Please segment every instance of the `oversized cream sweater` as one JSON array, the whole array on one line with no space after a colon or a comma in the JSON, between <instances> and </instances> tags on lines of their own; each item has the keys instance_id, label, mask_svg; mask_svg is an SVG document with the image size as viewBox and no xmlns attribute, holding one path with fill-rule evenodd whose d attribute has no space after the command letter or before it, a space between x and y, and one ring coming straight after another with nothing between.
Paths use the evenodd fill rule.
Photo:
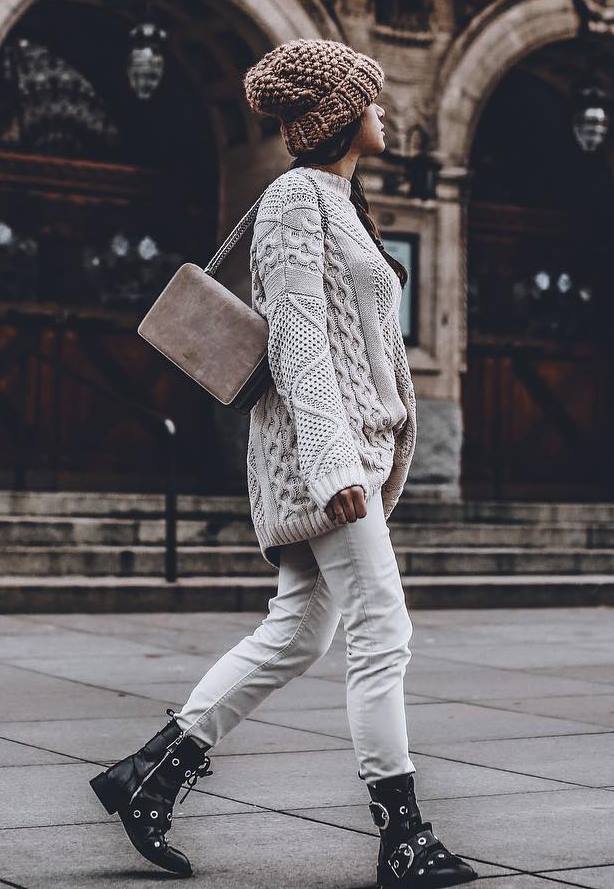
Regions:
<instances>
[{"instance_id":1,"label":"oversized cream sweater","mask_svg":"<svg viewBox=\"0 0 614 889\"><path fill-rule=\"evenodd\" d=\"M415 396L399 321L400 282L361 223L350 199L350 180L329 171L303 167L287 170L269 185L258 209L251 246L252 306L269 324L269 360L273 381L251 410L247 458L247 476L252 520L264 559L279 569L280 545L317 536L337 527L324 510L331 497L347 486L362 485L367 498L381 487L385 515L387 519L402 493L414 452L416 432ZM317 183L326 218L323 226L314 179Z\"/></svg>"}]
</instances>

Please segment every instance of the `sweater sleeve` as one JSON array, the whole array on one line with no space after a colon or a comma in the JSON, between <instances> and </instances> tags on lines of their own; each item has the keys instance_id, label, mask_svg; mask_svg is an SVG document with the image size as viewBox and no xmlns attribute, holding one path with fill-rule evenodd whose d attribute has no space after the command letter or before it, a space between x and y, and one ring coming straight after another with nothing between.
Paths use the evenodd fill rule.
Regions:
<instances>
[{"instance_id":1,"label":"sweater sleeve","mask_svg":"<svg viewBox=\"0 0 614 889\"><path fill-rule=\"evenodd\" d=\"M328 337L326 303L324 288L324 243L322 225L315 189L306 177L298 175L278 179L265 195L259 208L254 228L255 260L265 295L265 310L269 328L268 355L272 378L295 424L298 452L299 470L314 501L322 510L337 492L351 485L361 485L367 495L366 475L352 436L333 365Z\"/></svg>"}]
</instances>

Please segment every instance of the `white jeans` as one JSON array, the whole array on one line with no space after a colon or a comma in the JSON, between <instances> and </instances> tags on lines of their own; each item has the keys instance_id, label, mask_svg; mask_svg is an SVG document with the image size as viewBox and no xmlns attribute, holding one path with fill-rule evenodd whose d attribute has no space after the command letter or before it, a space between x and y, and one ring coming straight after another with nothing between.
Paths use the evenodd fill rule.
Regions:
<instances>
[{"instance_id":1,"label":"white jeans","mask_svg":"<svg viewBox=\"0 0 614 889\"><path fill-rule=\"evenodd\" d=\"M214 663L193 690L176 719L185 732L213 747L227 732L253 711L270 693L306 671L329 650L341 616L346 638L346 677L347 711L360 777L369 783L389 776L415 771L408 749L403 680L411 654L409 643L413 630L383 508L380 489L366 500L367 516L338 526L321 536L282 546L277 594L268 601L268 613L259 626Z\"/></svg>"}]
</instances>

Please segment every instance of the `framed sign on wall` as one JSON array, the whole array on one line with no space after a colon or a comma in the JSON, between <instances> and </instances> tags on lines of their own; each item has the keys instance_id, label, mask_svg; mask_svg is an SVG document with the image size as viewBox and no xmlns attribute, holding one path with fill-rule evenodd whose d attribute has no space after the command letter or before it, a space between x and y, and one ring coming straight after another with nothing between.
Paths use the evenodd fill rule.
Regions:
<instances>
[{"instance_id":1,"label":"framed sign on wall","mask_svg":"<svg viewBox=\"0 0 614 889\"><path fill-rule=\"evenodd\" d=\"M417 319L418 303L418 264L420 235L413 233L405 233L396 232L388 234L381 234L385 250L408 269L408 279L403 289L399 312L400 322L404 340L408 345L416 345L418 329Z\"/></svg>"}]
</instances>

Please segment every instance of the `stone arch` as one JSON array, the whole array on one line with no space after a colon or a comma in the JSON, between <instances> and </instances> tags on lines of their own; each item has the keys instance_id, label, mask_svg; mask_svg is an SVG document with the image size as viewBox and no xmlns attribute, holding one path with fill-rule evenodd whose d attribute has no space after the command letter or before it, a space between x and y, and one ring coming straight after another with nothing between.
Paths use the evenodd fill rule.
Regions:
<instances>
[{"instance_id":1,"label":"stone arch","mask_svg":"<svg viewBox=\"0 0 614 889\"><path fill-rule=\"evenodd\" d=\"M319 29L314 17L310 16L299 0L231 0L232 4L239 8L254 21L271 42L272 46L298 37L342 39L331 17L321 9L320 20L326 23L326 29ZM0 43L2 43L11 29L36 0L4 0L0 5ZM316 3L319 9L322 4ZM324 30L328 33L320 33Z\"/></svg>"},{"instance_id":2,"label":"stone arch","mask_svg":"<svg viewBox=\"0 0 614 889\"><path fill-rule=\"evenodd\" d=\"M476 127L482 110L499 81L521 58L549 43L572 38L577 35L580 22L573 0L524 0L511 4L506 0L498 0L485 9L453 43L444 60L439 77L437 127L438 153L447 167L466 167Z\"/></svg>"}]
</instances>

